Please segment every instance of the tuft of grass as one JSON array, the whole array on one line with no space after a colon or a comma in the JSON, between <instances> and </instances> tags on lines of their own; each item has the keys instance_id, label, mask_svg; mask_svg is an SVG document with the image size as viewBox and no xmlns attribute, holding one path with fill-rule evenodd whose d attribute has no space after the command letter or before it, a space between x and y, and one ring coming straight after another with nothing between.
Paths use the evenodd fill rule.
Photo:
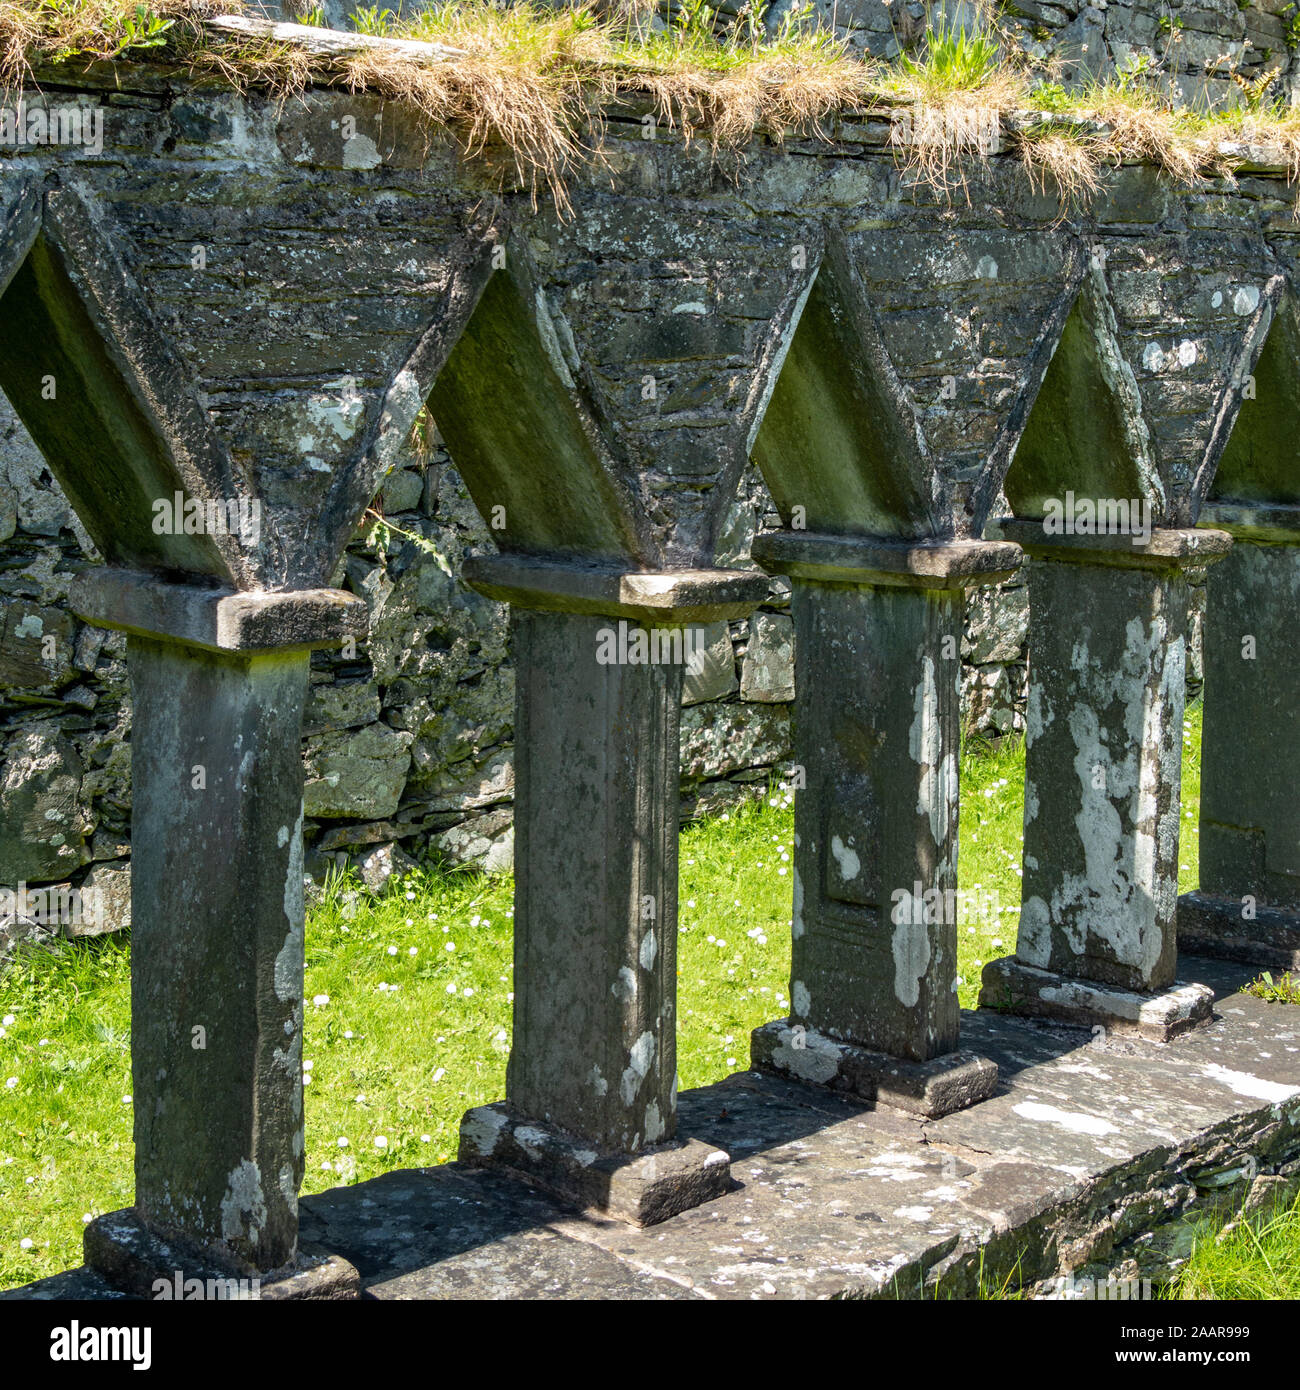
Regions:
<instances>
[{"instance_id":1,"label":"tuft of grass","mask_svg":"<svg viewBox=\"0 0 1300 1390\"><path fill-rule=\"evenodd\" d=\"M918 58L905 52L898 59L898 72L901 83L915 93L934 99L956 92L986 91L1005 77L997 40L974 25L970 29L949 18L946 11L941 10L937 20L932 19L925 32L923 57Z\"/></svg>"},{"instance_id":2,"label":"tuft of grass","mask_svg":"<svg viewBox=\"0 0 1300 1390\"><path fill-rule=\"evenodd\" d=\"M1275 979L1271 972L1265 971L1243 987L1242 991L1269 1002L1277 1002L1300 1005L1300 978L1294 977L1291 972L1285 972Z\"/></svg>"},{"instance_id":3,"label":"tuft of grass","mask_svg":"<svg viewBox=\"0 0 1300 1390\"><path fill-rule=\"evenodd\" d=\"M1300 1297L1300 1196L1292 1202L1256 1216L1230 1221L1225 1227L1207 1223L1197 1238L1187 1262L1164 1296L1184 1300L1294 1300Z\"/></svg>"},{"instance_id":4,"label":"tuft of grass","mask_svg":"<svg viewBox=\"0 0 1300 1390\"><path fill-rule=\"evenodd\" d=\"M339 60L339 80L353 91L369 90L407 104L423 115L431 128L452 128L467 158L481 157L490 144L508 151L517 176L528 183L549 185L564 204L562 191L573 165L584 155L581 136L589 110L589 91L608 51L605 39L588 8L544 12L530 4L463 8L448 3L405 24L392 36L445 44L463 52L454 62L428 63L380 48L365 49ZM604 95L604 84L596 81L595 89Z\"/></svg>"},{"instance_id":5,"label":"tuft of grass","mask_svg":"<svg viewBox=\"0 0 1300 1390\"><path fill-rule=\"evenodd\" d=\"M187 0L88 0L0 0L0 82L7 90L18 86L29 76L33 62L61 63L74 59L109 60L140 55L144 50L156 50L177 37L178 25L197 36L201 18L242 8L235 0L204 0L196 5Z\"/></svg>"},{"instance_id":6,"label":"tuft of grass","mask_svg":"<svg viewBox=\"0 0 1300 1390\"><path fill-rule=\"evenodd\" d=\"M1003 59L997 38L976 19L969 28L949 20L944 10L926 26L920 56L904 52L882 79L879 92L909 108L896 118L891 138L901 157L905 177L950 196L958 187L970 201L966 168L973 164L986 164L999 143L999 132L1003 119L1026 99L1026 82L1019 67Z\"/></svg>"},{"instance_id":7,"label":"tuft of grass","mask_svg":"<svg viewBox=\"0 0 1300 1390\"><path fill-rule=\"evenodd\" d=\"M1037 191L1047 192L1050 185L1058 195L1062 218L1073 207L1083 207L1100 187L1102 168L1114 156L1110 144L1098 131L1077 126L1045 123L1027 127L1018 132L1017 140L1031 186Z\"/></svg>"}]
</instances>

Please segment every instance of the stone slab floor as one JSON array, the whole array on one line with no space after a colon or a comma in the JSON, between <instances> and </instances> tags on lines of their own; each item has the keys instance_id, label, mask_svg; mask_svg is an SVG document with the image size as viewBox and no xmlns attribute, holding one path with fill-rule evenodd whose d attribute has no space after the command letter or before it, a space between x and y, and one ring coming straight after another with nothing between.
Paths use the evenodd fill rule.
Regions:
<instances>
[{"instance_id":1,"label":"stone slab floor","mask_svg":"<svg viewBox=\"0 0 1300 1390\"><path fill-rule=\"evenodd\" d=\"M1095 1261L1094 1272L1118 1266L1153 1239L1146 1233L1214 1193L1248 1180L1257 1169L1300 1169L1300 1007L1267 1003L1235 991L1253 973L1215 962L1183 959L1178 977L1215 986L1215 1022L1164 1047L974 1012L962 1016L962 1046L995 1058L1001 1070L1000 1090L989 1102L936 1121L865 1107L748 1072L680 1097L681 1131L728 1149L739 1186L722 1198L645 1231L563 1211L535 1192L498 1174L447 1166L403 1171L303 1200L302 1237L343 1255L360 1269L367 1296L379 1299L506 1298L573 1299L812 1298L919 1294L924 1278L942 1274L949 1292L969 1296L981 1279L999 1285L1014 1268L1026 1284ZM118 1297L91 1274L78 1269L0 1297L71 1298Z\"/></svg>"}]
</instances>

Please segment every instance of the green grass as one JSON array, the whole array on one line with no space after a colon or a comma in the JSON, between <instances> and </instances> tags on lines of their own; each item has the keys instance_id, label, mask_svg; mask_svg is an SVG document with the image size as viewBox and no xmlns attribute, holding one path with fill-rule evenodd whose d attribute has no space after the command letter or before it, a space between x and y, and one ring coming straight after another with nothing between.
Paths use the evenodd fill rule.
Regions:
<instances>
[{"instance_id":1,"label":"green grass","mask_svg":"<svg viewBox=\"0 0 1300 1390\"><path fill-rule=\"evenodd\" d=\"M1243 991L1269 1002L1300 1004L1300 978L1295 977L1289 970L1275 978L1271 972L1265 971L1245 986Z\"/></svg>"},{"instance_id":2,"label":"green grass","mask_svg":"<svg viewBox=\"0 0 1300 1390\"><path fill-rule=\"evenodd\" d=\"M918 54L900 53L897 64L902 73L925 91L972 91L987 85L1003 65L997 38L976 28L959 27L942 9L927 27L923 50Z\"/></svg>"},{"instance_id":3,"label":"green grass","mask_svg":"<svg viewBox=\"0 0 1300 1390\"><path fill-rule=\"evenodd\" d=\"M440 1162L453 1156L459 1118L466 1108L502 1096L512 1000L512 879L465 872L420 872L377 902L335 883L310 913L307 937L305 1048L307 1147L306 1192L370 1178L392 1168ZM0 1039L0 1288L24 1282L78 1263L83 1218L131 1201L131 1122L129 1046L129 947L124 940L103 940L20 963L0 983L0 1017L14 1016ZM683 1087L700 1087L747 1065L749 1030L787 1011L793 812L790 796L774 791L763 801L684 828L680 848L679 1071ZM982 964L1014 949L1022 829L1023 747L1013 740L996 749L975 745L964 751L960 862L962 892L983 903L995 892L998 911L960 921L959 934L960 1002L974 1006ZM1189 715L1185 738L1183 889L1195 885L1200 718L1196 708Z\"/></svg>"},{"instance_id":4,"label":"green grass","mask_svg":"<svg viewBox=\"0 0 1300 1390\"><path fill-rule=\"evenodd\" d=\"M1198 1237L1191 1255L1166 1296L1189 1300L1294 1300L1300 1297L1300 1196L1293 1203L1219 1233L1210 1223Z\"/></svg>"}]
</instances>

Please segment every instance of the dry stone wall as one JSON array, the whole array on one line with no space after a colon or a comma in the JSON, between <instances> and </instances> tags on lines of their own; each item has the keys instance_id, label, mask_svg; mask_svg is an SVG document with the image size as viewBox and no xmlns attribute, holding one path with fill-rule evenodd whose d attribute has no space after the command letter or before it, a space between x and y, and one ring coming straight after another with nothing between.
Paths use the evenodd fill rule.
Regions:
<instances>
[{"instance_id":1,"label":"dry stone wall","mask_svg":"<svg viewBox=\"0 0 1300 1390\"><path fill-rule=\"evenodd\" d=\"M1235 103L1239 90L1227 74L1233 69L1249 80L1268 68L1280 71L1287 95L1295 89L1296 7L1288 0L1147 0L1009 0L992 8L997 24L1011 46L1018 46L1029 60L1071 86L1138 68L1155 76L1190 102ZM971 24L975 7L964 0L933 6L914 0L815 0L814 11L864 55L893 58L924 33L928 15L946 10L955 24ZM772 9L774 23L795 1L779 0ZM724 0L720 8L730 14L739 9L742 0Z\"/></svg>"}]
</instances>

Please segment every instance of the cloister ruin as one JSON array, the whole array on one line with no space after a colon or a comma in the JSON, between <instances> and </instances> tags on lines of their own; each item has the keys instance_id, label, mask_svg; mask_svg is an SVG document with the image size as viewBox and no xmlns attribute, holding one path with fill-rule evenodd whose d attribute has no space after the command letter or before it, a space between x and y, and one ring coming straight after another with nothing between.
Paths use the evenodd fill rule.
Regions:
<instances>
[{"instance_id":1,"label":"cloister ruin","mask_svg":"<svg viewBox=\"0 0 1300 1390\"><path fill-rule=\"evenodd\" d=\"M1038 1231L1040 1280L1118 1248L1249 1152L1253 1175L1287 1176L1300 1164L1300 1035L1290 1014L1231 993L1232 969L1300 966L1300 828L1293 617L1300 589L1299 231L1281 156L1237 149L1238 173L1185 190L1140 161L1109 170L1089 210L1068 215L1001 144L955 201L902 175L886 114L857 114L730 153L654 125L634 102L606 109L603 157L572 171L563 212L536 196L492 149L470 161L395 101L322 88L281 104L141 62L43 82L25 100L102 113L102 149L27 147L0 170L0 382L103 556L73 590L78 614L127 635L134 703L133 1031L136 1205L87 1227L87 1268L46 1290L147 1293L158 1276L261 1277L264 1297L350 1297L394 1267L382 1248L418 1207L431 1235L382 1297L554 1291L542 1276L632 1298L879 1293L1023 1252L1017 1234ZM298 1207L303 1173L303 707L311 649L366 641L365 604L331 586L343 547L426 403L499 547L466 569L477 591L511 605L516 666L515 1014L506 1097L463 1118L459 1165L379 1179L364 1211L333 1192ZM769 573L789 577L797 639L792 1009L753 1035L753 1069L678 1102L675 1065L679 663L598 661L602 629L672 630L747 615L767 594ZM1030 667L1023 905L1015 954L987 966L979 1013L958 1012L954 921L894 904L957 887L959 652L964 597L1028 567ZM1200 890L1179 900L1180 754L1189 572L1209 567ZM752 570L716 564L734 488L752 457L785 523L754 540ZM156 528L155 501L180 495L206 505L257 504L257 531ZM1069 496L1145 518L1124 529L1045 525ZM901 1169L921 1174L924 1201L879 1194ZM846 1234L829 1219L839 1201L881 1213ZM745 1255L739 1228L751 1220L782 1240ZM520 1251L526 1230L548 1234L550 1256Z\"/></svg>"}]
</instances>

